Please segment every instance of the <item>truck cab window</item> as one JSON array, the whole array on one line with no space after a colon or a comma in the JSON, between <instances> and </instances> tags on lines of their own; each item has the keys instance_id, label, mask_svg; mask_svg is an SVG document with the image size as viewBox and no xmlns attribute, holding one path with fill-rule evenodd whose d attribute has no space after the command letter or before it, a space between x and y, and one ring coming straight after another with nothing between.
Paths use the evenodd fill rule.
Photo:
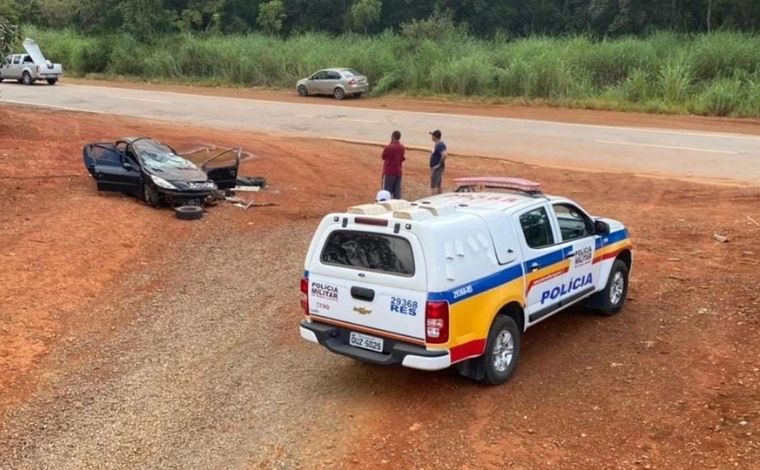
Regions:
<instances>
[{"instance_id":1,"label":"truck cab window","mask_svg":"<svg viewBox=\"0 0 760 470\"><path fill-rule=\"evenodd\" d=\"M553 207L558 220L559 225L562 238L562 241L570 241L583 238L590 236L593 232L591 220L581 211L577 208L569 204L555 204Z\"/></svg>"},{"instance_id":2,"label":"truck cab window","mask_svg":"<svg viewBox=\"0 0 760 470\"><path fill-rule=\"evenodd\" d=\"M540 207L520 215L520 221L525 239L529 247L534 248L546 247L555 243L550 221L545 207Z\"/></svg>"}]
</instances>

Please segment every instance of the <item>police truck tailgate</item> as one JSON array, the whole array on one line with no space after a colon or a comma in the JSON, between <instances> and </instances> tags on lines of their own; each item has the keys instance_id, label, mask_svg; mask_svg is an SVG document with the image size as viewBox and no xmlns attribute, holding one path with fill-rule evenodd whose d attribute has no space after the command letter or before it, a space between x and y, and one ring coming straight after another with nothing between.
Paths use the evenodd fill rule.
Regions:
<instances>
[{"instance_id":1,"label":"police truck tailgate","mask_svg":"<svg viewBox=\"0 0 760 470\"><path fill-rule=\"evenodd\" d=\"M344 229L339 227L326 233L323 242L313 254L308 275L308 311L313 321L319 321L348 329L356 333L350 335L350 345L381 352L383 338L389 338L399 341L421 344L425 342L425 321L426 287L424 267L421 261L415 264L415 259L421 260L419 243L413 235L369 231L365 229Z\"/></svg>"}]
</instances>

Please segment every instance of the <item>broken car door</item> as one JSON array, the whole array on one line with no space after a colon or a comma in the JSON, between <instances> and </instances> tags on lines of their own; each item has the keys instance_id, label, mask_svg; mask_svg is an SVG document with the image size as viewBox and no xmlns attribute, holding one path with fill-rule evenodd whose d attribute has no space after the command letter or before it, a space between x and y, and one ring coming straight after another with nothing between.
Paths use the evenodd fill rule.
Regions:
<instances>
[{"instance_id":1,"label":"broken car door","mask_svg":"<svg viewBox=\"0 0 760 470\"><path fill-rule=\"evenodd\" d=\"M208 178L214 182L220 190L229 189L236 187L238 170L240 161L241 148L227 150L207 160L202 164L201 169L207 174Z\"/></svg>"},{"instance_id":2,"label":"broken car door","mask_svg":"<svg viewBox=\"0 0 760 470\"><path fill-rule=\"evenodd\" d=\"M119 151L116 145L109 143L87 144L83 151L84 164L97 183L98 190L107 191L113 191L136 195L140 194L140 184L141 180L140 169L136 160Z\"/></svg>"}]
</instances>

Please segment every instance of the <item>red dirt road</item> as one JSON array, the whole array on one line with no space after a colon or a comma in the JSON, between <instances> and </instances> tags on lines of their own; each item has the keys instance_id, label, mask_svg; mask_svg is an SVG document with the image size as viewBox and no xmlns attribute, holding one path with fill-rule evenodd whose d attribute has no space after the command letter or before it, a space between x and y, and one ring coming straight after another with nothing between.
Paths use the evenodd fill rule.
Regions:
<instances>
[{"instance_id":1,"label":"red dirt road","mask_svg":"<svg viewBox=\"0 0 760 470\"><path fill-rule=\"evenodd\" d=\"M760 188L719 187L609 173L586 173L470 158L450 161L446 178L476 173L517 175L542 181L548 192L569 195L595 212L623 220L630 228L636 245L635 265L629 302L619 317L599 318L579 309L548 320L525 334L522 361L513 380L501 387L485 388L451 374L362 366L343 359L333 371L349 385L343 395L311 399L331 403L335 430L351 430L330 453L336 466L385 468L752 468L760 459L760 303L758 284L760 230L746 216L760 221ZM132 320L125 317L93 318L87 314L88 305L112 302L110 292L127 274L182 259L172 249L182 240L201 239L223 231L250 235L253 244L259 233L304 222L316 225L322 214L369 200L376 190L380 165L377 148L300 139L294 140L125 119L104 120L96 116L8 107L1 109L0 148L0 388L0 416L44 391L49 377L65 373L72 362L88 362L88 356L60 359L63 344L75 338L84 344L102 342ZM86 142L148 133L181 149L199 144L240 145L255 156L244 164L243 174L266 174L272 186L254 198L277 206L244 211L228 205L213 207L199 224L176 221L169 211L155 211L127 197L98 194L81 164L81 145ZM264 278L258 282L275 296L294 300L272 342L286 342L308 367L293 381L328 379L327 371L319 370L331 353L295 339L300 316L294 291L300 272L291 266L294 285L269 286ZM405 168L404 190L410 199L426 194L426 155L413 151ZM294 451L307 456L326 444L317 439L293 444ZM158 294L171 287L160 283L133 287ZM719 245L711 238L715 232L729 236L731 242ZM299 247L308 242L308 235L293 234ZM285 453L269 463L289 465Z\"/></svg>"}]
</instances>

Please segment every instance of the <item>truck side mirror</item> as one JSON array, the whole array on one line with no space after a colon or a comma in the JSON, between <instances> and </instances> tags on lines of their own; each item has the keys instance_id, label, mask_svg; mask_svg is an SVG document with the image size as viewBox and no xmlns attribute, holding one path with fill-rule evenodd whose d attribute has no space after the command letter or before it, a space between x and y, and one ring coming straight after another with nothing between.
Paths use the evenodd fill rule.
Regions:
<instances>
[{"instance_id":1,"label":"truck side mirror","mask_svg":"<svg viewBox=\"0 0 760 470\"><path fill-rule=\"evenodd\" d=\"M604 221L600 220L596 220L594 223L594 233L598 235L608 235L610 232L610 227L608 223Z\"/></svg>"}]
</instances>

